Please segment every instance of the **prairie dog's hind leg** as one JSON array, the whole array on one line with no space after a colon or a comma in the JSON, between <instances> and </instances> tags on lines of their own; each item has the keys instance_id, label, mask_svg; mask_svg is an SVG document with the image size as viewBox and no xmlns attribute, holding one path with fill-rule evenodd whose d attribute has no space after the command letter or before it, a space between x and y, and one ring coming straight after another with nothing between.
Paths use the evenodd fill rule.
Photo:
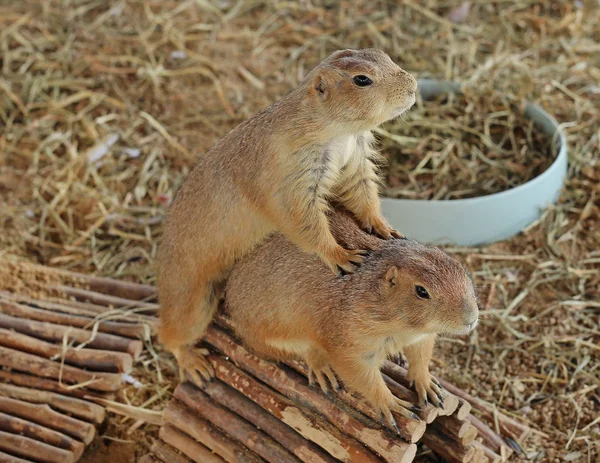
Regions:
<instances>
[{"instance_id":1,"label":"prairie dog's hind leg","mask_svg":"<svg viewBox=\"0 0 600 463\"><path fill-rule=\"evenodd\" d=\"M188 294L177 291L167 292L163 286L160 317L159 338L166 348L173 353L178 363L181 382L185 379L185 373L188 373L193 381L200 385L214 376L214 369L206 357L209 352L205 349L199 349L195 347L196 342L203 336L212 320L217 309L220 297L219 289L223 285L210 283L194 287Z\"/></svg>"},{"instance_id":2,"label":"prairie dog's hind leg","mask_svg":"<svg viewBox=\"0 0 600 463\"><path fill-rule=\"evenodd\" d=\"M214 369L212 365L206 357L209 353L208 349L202 348L198 348L193 345L184 345L173 350L173 353L177 360L179 368L180 381L185 381L187 372L193 382L200 386L206 381L210 381L214 376Z\"/></svg>"},{"instance_id":3,"label":"prairie dog's hind leg","mask_svg":"<svg viewBox=\"0 0 600 463\"><path fill-rule=\"evenodd\" d=\"M340 387L334 372L331 368L328 355L325 351L316 347L311 347L304 356L308 367L308 374L309 386L313 386L316 380L324 393L329 394L329 388L327 380L334 390L339 391Z\"/></svg>"}]
</instances>

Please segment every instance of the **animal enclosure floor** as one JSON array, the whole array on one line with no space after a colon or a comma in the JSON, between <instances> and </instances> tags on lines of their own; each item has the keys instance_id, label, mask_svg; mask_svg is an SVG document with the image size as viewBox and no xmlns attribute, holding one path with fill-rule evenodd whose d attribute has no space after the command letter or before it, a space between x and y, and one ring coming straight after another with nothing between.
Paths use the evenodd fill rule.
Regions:
<instances>
[{"instance_id":1,"label":"animal enclosure floor","mask_svg":"<svg viewBox=\"0 0 600 463\"><path fill-rule=\"evenodd\" d=\"M564 125L569 145L568 181L557 205L544 211L541 219L516 237L497 245L446 250L469 266L480 294L482 319L476 335L469 339L445 339L440 342L431 372L496 405L503 412L524 418L536 431L523 447L535 462L598 461L600 398L599 318L600 282L600 88L600 11L595 1L484 1L461 6L461 2L411 1L260 1L84 0L0 1L0 257L149 284L154 283L154 257L167 207L195 159L233 127L288 92L327 54L342 47L382 47L400 66L417 76L453 80L493 89L539 104ZM131 375L143 385L125 384L120 401L154 410L162 410L176 387L174 360L157 346L148 346ZM146 454L158 434L158 426L111 414L105 437L135 442L135 456Z\"/></svg>"}]
</instances>

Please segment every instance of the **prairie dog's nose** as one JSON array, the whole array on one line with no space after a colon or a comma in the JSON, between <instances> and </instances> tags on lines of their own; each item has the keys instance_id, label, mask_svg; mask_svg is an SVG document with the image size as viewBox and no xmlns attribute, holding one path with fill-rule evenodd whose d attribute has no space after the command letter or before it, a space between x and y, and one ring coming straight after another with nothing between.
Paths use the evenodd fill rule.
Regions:
<instances>
[{"instance_id":1,"label":"prairie dog's nose","mask_svg":"<svg viewBox=\"0 0 600 463\"><path fill-rule=\"evenodd\" d=\"M473 326L473 327L477 324L479 311L476 301L467 300L463 302L463 321L465 325Z\"/></svg>"},{"instance_id":2,"label":"prairie dog's nose","mask_svg":"<svg viewBox=\"0 0 600 463\"><path fill-rule=\"evenodd\" d=\"M418 87L418 83L416 79L413 75L402 69L401 70L401 78L405 84L407 89L410 93L416 93Z\"/></svg>"}]
</instances>

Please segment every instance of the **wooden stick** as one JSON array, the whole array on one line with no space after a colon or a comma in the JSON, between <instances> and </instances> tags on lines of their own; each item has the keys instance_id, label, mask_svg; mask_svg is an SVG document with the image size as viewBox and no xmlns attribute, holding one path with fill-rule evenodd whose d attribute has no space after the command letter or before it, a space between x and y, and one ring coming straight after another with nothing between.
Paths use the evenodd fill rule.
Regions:
<instances>
[{"instance_id":1,"label":"wooden stick","mask_svg":"<svg viewBox=\"0 0 600 463\"><path fill-rule=\"evenodd\" d=\"M12 302L0 301L0 313L17 317L33 320L47 322L86 329L97 325L97 331L113 334L131 338L138 338L148 336L152 328L148 325L140 323L131 323L111 321L96 321L92 318L85 316L68 313L63 313L52 310L46 310L42 308L37 308Z\"/></svg>"},{"instance_id":2,"label":"wooden stick","mask_svg":"<svg viewBox=\"0 0 600 463\"><path fill-rule=\"evenodd\" d=\"M156 296L156 288L150 285L134 283L102 277L94 276L89 276L82 274L78 274L82 277L86 279L89 287L93 291L132 300L139 300L152 298Z\"/></svg>"},{"instance_id":3,"label":"wooden stick","mask_svg":"<svg viewBox=\"0 0 600 463\"><path fill-rule=\"evenodd\" d=\"M129 353L134 359L138 358L143 348L143 343L138 340L134 340L110 334L88 331L78 328L68 327L56 324L31 320L27 320L0 313L0 327L7 329L11 329L27 335L50 341L62 342L64 338L86 345L86 347Z\"/></svg>"},{"instance_id":4,"label":"wooden stick","mask_svg":"<svg viewBox=\"0 0 600 463\"><path fill-rule=\"evenodd\" d=\"M470 444L476 440L479 434L478 429L473 426L471 424L471 426L464 435L460 438L460 442L465 446Z\"/></svg>"},{"instance_id":5,"label":"wooden stick","mask_svg":"<svg viewBox=\"0 0 600 463\"><path fill-rule=\"evenodd\" d=\"M346 461L351 457L371 461L368 450L355 445L355 442L318 414L312 411L301 408L289 399L250 376L221 357L212 355L208 357L214 365L217 378L226 383L247 397L307 439L317 444L338 460ZM351 452L366 453L366 456L359 458Z\"/></svg>"},{"instance_id":6,"label":"wooden stick","mask_svg":"<svg viewBox=\"0 0 600 463\"><path fill-rule=\"evenodd\" d=\"M72 438L61 433L38 424L16 417L5 414L0 412L0 430L14 434L18 434L50 445L70 451L73 453L75 460L79 459L83 453L85 446L82 442L77 441Z\"/></svg>"},{"instance_id":7,"label":"wooden stick","mask_svg":"<svg viewBox=\"0 0 600 463\"><path fill-rule=\"evenodd\" d=\"M245 419L258 428L267 433L302 461L308 463L333 463L337 461L312 442L304 438L292 429L248 398L236 390L217 380L206 383L202 389L214 400ZM213 365L218 364L213 359Z\"/></svg>"},{"instance_id":8,"label":"wooden stick","mask_svg":"<svg viewBox=\"0 0 600 463\"><path fill-rule=\"evenodd\" d=\"M111 320L116 322L131 323L142 323L148 325L156 325L156 317L147 315L140 314L133 310L118 310L107 308L109 307L79 301L49 297L46 299L36 299L20 294L15 294L4 291L0 291L0 300L4 302L10 302L17 303L28 306L33 306L43 309L58 312L95 318L99 316L105 316L107 312L111 311Z\"/></svg>"},{"instance_id":9,"label":"wooden stick","mask_svg":"<svg viewBox=\"0 0 600 463\"><path fill-rule=\"evenodd\" d=\"M185 462L193 461L197 463L224 463L225 461L218 455L203 445L193 439L183 432L168 424L161 427L159 431L159 435L160 439L178 450L191 459L185 459ZM177 460L165 454L163 458L163 452L157 452L153 444L152 451L165 461L171 463L176 463ZM160 441L156 440L155 444Z\"/></svg>"},{"instance_id":10,"label":"wooden stick","mask_svg":"<svg viewBox=\"0 0 600 463\"><path fill-rule=\"evenodd\" d=\"M441 456L451 463L466 463L471 460L475 452L475 447L471 446L464 446L459 442L440 433L439 430L430 427L422 438L423 443L437 454Z\"/></svg>"},{"instance_id":11,"label":"wooden stick","mask_svg":"<svg viewBox=\"0 0 600 463\"><path fill-rule=\"evenodd\" d=\"M475 452L470 463L489 463L489 460L486 455L483 449L484 448L481 448L475 447Z\"/></svg>"},{"instance_id":12,"label":"wooden stick","mask_svg":"<svg viewBox=\"0 0 600 463\"><path fill-rule=\"evenodd\" d=\"M45 378L60 379L64 382L70 384L84 384L91 389L103 391L116 391L120 389L121 385L121 377L119 374L96 372L90 372L74 367L66 365L61 365L60 363L16 350L0 347L0 365L14 369L20 372L25 372L34 374Z\"/></svg>"},{"instance_id":13,"label":"wooden stick","mask_svg":"<svg viewBox=\"0 0 600 463\"><path fill-rule=\"evenodd\" d=\"M461 420L465 420L470 414L472 409L472 405L467 401L462 398L458 397L459 406L455 414L458 419Z\"/></svg>"},{"instance_id":14,"label":"wooden stick","mask_svg":"<svg viewBox=\"0 0 600 463\"><path fill-rule=\"evenodd\" d=\"M179 401L173 398L169 403L164 413L164 421L183 431L219 455L226 461L230 463L236 463L240 462L249 463L261 463L263 460L251 452L242 445L218 431L209 423L199 417Z\"/></svg>"},{"instance_id":15,"label":"wooden stick","mask_svg":"<svg viewBox=\"0 0 600 463\"><path fill-rule=\"evenodd\" d=\"M28 460L25 460L18 457L13 456L0 451L0 463L32 463Z\"/></svg>"},{"instance_id":16,"label":"wooden stick","mask_svg":"<svg viewBox=\"0 0 600 463\"><path fill-rule=\"evenodd\" d=\"M53 410L46 404L33 404L6 397L0 396L0 411L10 415L19 417L59 431L70 436L78 439L87 444L91 443L95 436L96 432L96 428L91 424L59 413Z\"/></svg>"},{"instance_id":17,"label":"wooden stick","mask_svg":"<svg viewBox=\"0 0 600 463\"><path fill-rule=\"evenodd\" d=\"M262 458L271 463L295 463L299 461L296 457L291 454L280 444L267 435L251 425L234 413L212 402L206 394L188 383L183 383L176 388L174 396L184 403L201 417L210 422L247 447L251 449Z\"/></svg>"},{"instance_id":18,"label":"wooden stick","mask_svg":"<svg viewBox=\"0 0 600 463\"><path fill-rule=\"evenodd\" d=\"M60 285L50 287L67 295L75 298L77 301L90 302L94 304L123 309L130 308L137 308L144 309L142 313L152 314L157 313L159 308L159 304L133 300L92 291Z\"/></svg>"},{"instance_id":19,"label":"wooden stick","mask_svg":"<svg viewBox=\"0 0 600 463\"><path fill-rule=\"evenodd\" d=\"M103 277L93 276L86 274L59 269L51 268L40 265L30 264L26 264L35 270L45 273L51 272L64 278L68 281L79 281L94 291L110 294L129 299L145 299L155 296L156 290L153 286L149 285L130 282Z\"/></svg>"},{"instance_id":20,"label":"wooden stick","mask_svg":"<svg viewBox=\"0 0 600 463\"><path fill-rule=\"evenodd\" d=\"M67 281L79 283L87 286L94 291L102 292L130 299L144 299L155 295L156 290L153 286L109 278L96 276L91 276L86 274L32 264L25 264L29 267L39 272L47 273L51 272L62 277Z\"/></svg>"},{"instance_id":21,"label":"wooden stick","mask_svg":"<svg viewBox=\"0 0 600 463\"><path fill-rule=\"evenodd\" d=\"M490 463L499 463L502 461L502 457L486 446L482 443L475 441L473 444L476 448L482 450L484 454L487 458Z\"/></svg>"},{"instance_id":22,"label":"wooden stick","mask_svg":"<svg viewBox=\"0 0 600 463\"><path fill-rule=\"evenodd\" d=\"M114 398L114 394L98 391L94 391L84 388L78 388L70 389L56 381L44 378L24 374L14 371L0 370L0 383L6 383L33 389L38 389L44 391L48 391L83 399L87 397L97 397L109 400Z\"/></svg>"},{"instance_id":23,"label":"wooden stick","mask_svg":"<svg viewBox=\"0 0 600 463\"><path fill-rule=\"evenodd\" d=\"M178 452L183 452L182 448L177 445L188 445L192 447L186 447L186 450L193 454L198 450L198 447L206 449L210 455L215 455L203 446L179 431L168 425L167 426L171 429L183 436L184 436L181 441L176 441L176 445L172 444L164 439L164 435L163 428L159 429L163 436L159 439L155 440L151 448L152 453L162 461L169 463L190 463L198 460L188 458L186 455ZM201 452L198 456L202 456ZM212 460L207 460L205 461L209 462ZM188 439L184 441L185 437Z\"/></svg>"},{"instance_id":24,"label":"wooden stick","mask_svg":"<svg viewBox=\"0 0 600 463\"><path fill-rule=\"evenodd\" d=\"M0 450L25 458L44 463L73 463L75 460L74 454L68 450L60 449L38 441L31 439L27 437L19 436L0 431Z\"/></svg>"},{"instance_id":25,"label":"wooden stick","mask_svg":"<svg viewBox=\"0 0 600 463\"><path fill-rule=\"evenodd\" d=\"M358 440L389 460L398 462L411 461L416 453L416 446L400 442L385 430L365 425L330 401L325 395L313 390L304 384L304 378L299 379L297 373L278 368L274 365L251 354L222 331L213 328L208 331L205 338L208 342L231 358L251 374L293 400L322 414L339 429ZM409 419L419 425L424 427L425 423ZM416 432L408 436L414 438ZM402 423L398 421L399 427Z\"/></svg>"},{"instance_id":26,"label":"wooden stick","mask_svg":"<svg viewBox=\"0 0 600 463\"><path fill-rule=\"evenodd\" d=\"M462 390L444 380L440 379L440 382L444 388L467 401L475 408L480 411L485 418L494 421L494 417L496 417L500 425L514 437L518 440L522 440L531 432L531 428L503 414L482 400L474 397Z\"/></svg>"},{"instance_id":27,"label":"wooden stick","mask_svg":"<svg viewBox=\"0 0 600 463\"><path fill-rule=\"evenodd\" d=\"M0 346L14 349L50 359L55 359L59 361L63 358L65 363L76 366L90 369L94 371L115 372L130 372L133 364L133 359L128 353L91 349L83 349L77 350L71 347L65 349L61 346L43 341L30 336L2 328L0 328Z\"/></svg>"},{"instance_id":28,"label":"wooden stick","mask_svg":"<svg viewBox=\"0 0 600 463\"><path fill-rule=\"evenodd\" d=\"M53 297L49 297L42 299L35 299L23 294L16 294L5 291L0 291L0 300L4 303L15 303L28 306L33 306L48 310L86 316L93 318L107 311L107 308L103 306L97 306Z\"/></svg>"},{"instance_id":29,"label":"wooden stick","mask_svg":"<svg viewBox=\"0 0 600 463\"><path fill-rule=\"evenodd\" d=\"M446 434L452 436L456 440L463 437L474 429L477 429L466 420L462 421L458 420L455 416L444 416L438 418L435 423L434 427L438 429Z\"/></svg>"},{"instance_id":30,"label":"wooden stick","mask_svg":"<svg viewBox=\"0 0 600 463\"><path fill-rule=\"evenodd\" d=\"M410 387L407 377L407 370L399 365L388 360L384 364L382 371L387 375L400 384L406 387ZM452 415L457 409L459 405L458 398L447 391L444 397L444 403L442 408L438 408L439 414L441 416L445 416Z\"/></svg>"},{"instance_id":31,"label":"wooden stick","mask_svg":"<svg viewBox=\"0 0 600 463\"><path fill-rule=\"evenodd\" d=\"M105 420L105 410L101 406L79 399L58 394L52 392L36 390L0 383L0 396L8 397L33 403L41 404L48 404L56 409L93 423L100 424Z\"/></svg>"},{"instance_id":32,"label":"wooden stick","mask_svg":"<svg viewBox=\"0 0 600 463\"><path fill-rule=\"evenodd\" d=\"M470 415L467 419L478 431L479 435L483 438L484 444L496 453L502 454L502 449L505 448L505 452L512 453L512 448L508 446L504 440L498 435L488 426L476 417L474 415Z\"/></svg>"},{"instance_id":33,"label":"wooden stick","mask_svg":"<svg viewBox=\"0 0 600 463\"><path fill-rule=\"evenodd\" d=\"M363 399L358 399L349 391L345 390L338 393L337 395L349 404L374 420L379 420L374 411ZM414 403L418 403L418 399L416 394L393 380L386 375L382 373L383 378L391 392L398 398ZM425 427L419 424L414 420L409 420L401 416L398 420L407 430L410 434L402 437L411 442L417 442L425 431ZM438 408L430 404L418 414L426 423L430 423L434 421L438 414ZM306 378L308 374L307 368L304 362L294 361L284 362L292 368L300 373Z\"/></svg>"},{"instance_id":34,"label":"wooden stick","mask_svg":"<svg viewBox=\"0 0 600 463\"><path fill-rule=\"evenodd\" d=\"M473 455L469 461L469 463L488 463L488 458L486 457L484 452L482 448L477 447L473 444L473 448L475 448L475 453L474 451Z\"/></svg>"},{"instance_id":35,"label":"wooden stick","mask_svg":"<svg viewBox=\"0 0 600 463\"><path fill-rule=\"evenodd\" d=\"M355 409L359 411L374 421L370 426L379 430L379 418L377 413L370 404L361 397L359 397L347 389L343 389L337 392L337 397ZM426 422L421 422L407 418L393 412L393 414L399 428L402 438L408 442L415 443L420 439L425 432L426 426ZM285 363L307 378L307 370L306 365L302 362L293 361ZM430 417L428 409L422 413L422 417L426 418Z\"/></svg>"}]
</instances>

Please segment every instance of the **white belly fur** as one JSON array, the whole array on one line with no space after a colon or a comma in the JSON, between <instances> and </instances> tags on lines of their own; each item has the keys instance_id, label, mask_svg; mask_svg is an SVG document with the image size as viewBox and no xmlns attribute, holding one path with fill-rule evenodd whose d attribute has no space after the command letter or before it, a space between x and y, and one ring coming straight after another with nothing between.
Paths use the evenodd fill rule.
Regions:
<instances>
[{"instance_id":1,"label":"white belly fur","mask_svg":"<svg viewBox=\"0 0 600 463\"><path fill-rule=\"evenodd\" d=\"M385 354L388 355L394 355L402 351L403 348L421 341L426 338L429 334L408 333L401 335L395 336L391 338L386 339L384 346Z\"/></svg>"},{"instance_id":2,"label":"white belly fur","mask_svg":"<svg viewBox=\"0 0 600 463\"><path fill-rule=\"evenodd\" d=\"M374 138L372 133L367 131L357 135L350 135L338 137L331 140L324 148L328 153L328 163L330 171L337 177L345 167L361 162L361 158L370 157L373 150L371 146ZM361 140L359 144L358 141L359 136Z\"/></svg>"},{"instance_id":3,"label":"white belly fur","mask_svg":"<svg viewBox=\"0 0 600 463\"><path fill-rule=\"evenodd\" d=\"M326 147L330 154L330 161L334 170L339 171L348 163L356 151L356 138L354 135L333 139Z\"/></svg>"}]
</instances>

